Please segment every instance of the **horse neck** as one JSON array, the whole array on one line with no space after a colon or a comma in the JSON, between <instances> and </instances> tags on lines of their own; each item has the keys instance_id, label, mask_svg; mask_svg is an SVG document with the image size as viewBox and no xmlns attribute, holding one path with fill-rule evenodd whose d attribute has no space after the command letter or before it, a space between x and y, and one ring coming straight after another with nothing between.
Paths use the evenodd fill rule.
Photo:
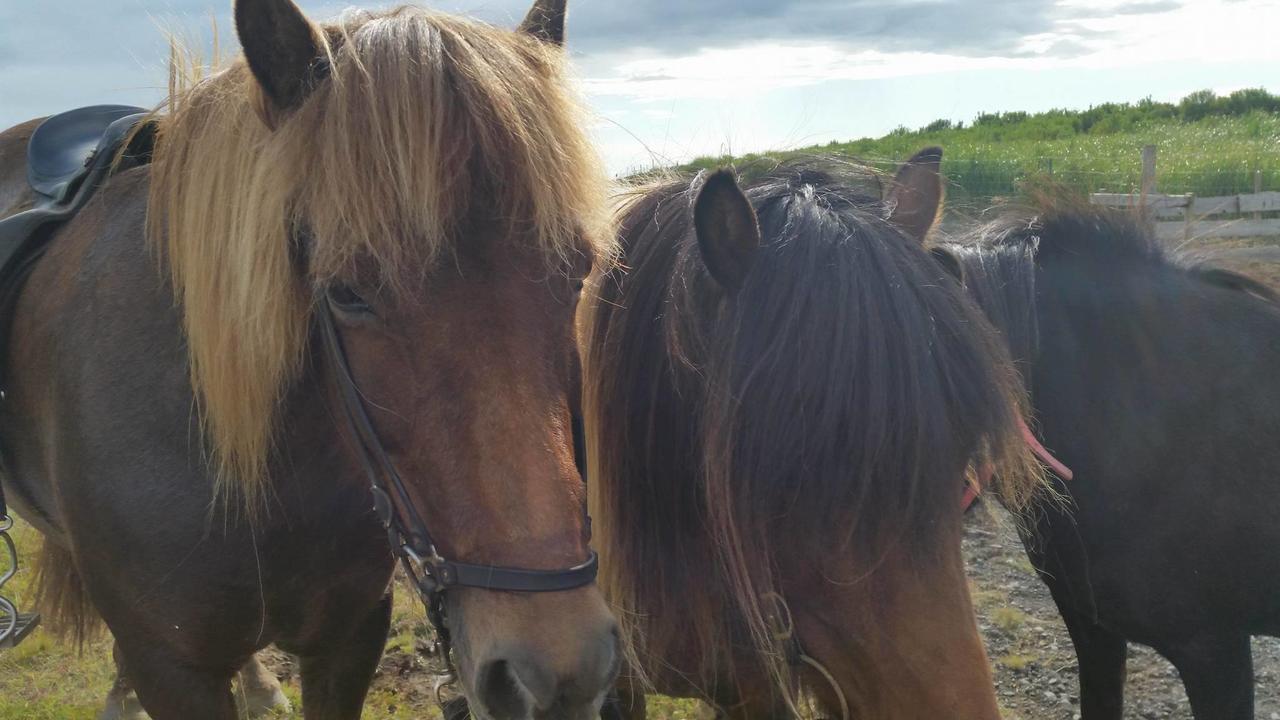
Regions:
<instances>
[{"instance_id":1,"label":"horse neck","mask_svg":"<svg viewBox=\"0 0 1280 720\"><path fill-rule=\"evenodd\" d=\"M1276 414L1265 406L1270 402L1280 408L1280 388L1270 379L1280 359L1280 314L1273 305L1240 291L1208 285L1173 265L1116 268L1080 263L1047 264L1041 272L1037 312L1040 348L1033 366L1032 399L1048 445L1086 478L1090 464L1114 453L1113 463L1125 466L1150 452L1157 459L1178 428L1200 413L1191 409L1219 407L1224 387L1248 387L1234 402L1260 418Z\"/></svg>"}]
</instances>

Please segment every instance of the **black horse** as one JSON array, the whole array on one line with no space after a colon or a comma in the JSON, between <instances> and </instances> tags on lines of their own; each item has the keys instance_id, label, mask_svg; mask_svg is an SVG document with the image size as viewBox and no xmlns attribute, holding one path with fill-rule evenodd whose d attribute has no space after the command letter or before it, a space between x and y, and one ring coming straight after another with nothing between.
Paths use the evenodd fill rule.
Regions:
<instances>
[{"instance_id":1,"label":"black horse","mask_svg":"<svg viewBox=\"0 0 1280 720\"><path fill-rule=\"evenodd\" d=\"M1280 634L1280 443L1280 306L1271 290L1244 277L1164 252L1142 224L1116 213L1045 196L1026 210L1011 212L958 241L938 244L933 251L964 283L1006 337L1028 385L1045 443L1076 473L1073 481L1057 483L1069 503L1041 503L1022 537L1029 556L1062 613L1078 654L1083 720L1121 719L1127 641L1150 645L1177 666L1197 719L1244 720L1254 717L1250 636Z\"/></svg>"}]
</instances>

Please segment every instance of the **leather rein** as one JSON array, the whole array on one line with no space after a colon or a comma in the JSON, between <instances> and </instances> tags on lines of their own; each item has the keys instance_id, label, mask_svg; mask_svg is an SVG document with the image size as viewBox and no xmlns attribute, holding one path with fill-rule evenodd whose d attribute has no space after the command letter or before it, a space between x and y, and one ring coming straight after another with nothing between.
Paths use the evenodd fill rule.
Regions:
<instances>
[{"instance_id":1,"label":"leather rein","mask_svg":"<svg viewBox=\"0 0 1280 720\"><path fill-rule=\"evenodd\" d=\"M432 536L413 502L405 484L378 437L350 368L329 300L323 297L318 303L317 316L323 346L333 369L350 435L358 444L360 462L370 486L374 511L387 532L392 551L401 563L426 607L437 636L437 651L445 662L448 676L453 676L450 636L445 617L444 594L448 589L463 587L505 592L538 593L568 591L590 584L598 574L598 556L593 550L583 564L560 570L536 570L464 563L442 557ZM573 426L575 460L585 480L583 447L584 439L580 417L574 415Z\"/></svg>"}]
</instances>

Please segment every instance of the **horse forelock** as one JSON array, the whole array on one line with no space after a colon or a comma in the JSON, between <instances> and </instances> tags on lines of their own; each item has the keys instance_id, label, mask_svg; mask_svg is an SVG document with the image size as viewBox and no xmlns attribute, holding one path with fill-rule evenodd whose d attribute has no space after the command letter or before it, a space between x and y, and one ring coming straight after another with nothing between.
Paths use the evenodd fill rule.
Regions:
<instances>
[{"instance_id":1,"label":"horse forelock","mask_svg":"<svg viewBox=\"0 0 1280 720\"><path fill-rule=\"evenodd\" d=\"M499 218L498 234L542 253L550 268L564 269L578 256L608 258L612 256L605 177L582 127L583 115L564 78L562 50L529 36L409 6L380 13L352 12L323 27L329 73L298 108L266 125L262 93L242 57L211 73L190 73L191 62L173 62L168 113L159 116L147 232L167 267L183 315L193 384L223 490L242 493L252 508L262 493L283 397L303 366L313 296L331 282L360 274L392 292L405 293L445 257L478 240L467 230L485 219ZM305 230L305 263L298 262L301 231Z\"/></svg>"},{"instance_id":2,"label":"horse forelock","mask_svg":"<svg viewBox=\"0 0 1280 720\"><path fill-rule=\"evenodd\" d=\"M772 646L759 598L777 588L778 569L851 552L864 553L903 540L927 550L938 542L939 517L958 514L959 474L968 462L994 461L1017 499L1039 481L1033 464L1017 438L1016 415L1024 403L1006 354L978 313L921 249L886 222L878 193L872 176L836 177L801 166L786 166L745 188L757 212L764 237L761 255L737 296L710 310L706 276L693 235L689 201L696 188L670 184L632 203L621 221L624 262L630 270L603 278L588 339L588 385L597 395L588 407L597 413L599 466L593 489L600 526L628 527L627 537L609 535L601 544L616 555L618 594L641 617L665 597L678 597L695 612L714 613L725 601L691 599L691 593L731 591L737 623L761 649ZM665 577L683 578L691 558L712 581L665 585ZM712 617L715 632L703 631L703 638L734 631L723 617ZM691 547L674 553L664 538L678 538ZM663 631L658 642L689 640ZM649 642L644 651L660 657L664 649Z\"/></svg>"}]
</instances>

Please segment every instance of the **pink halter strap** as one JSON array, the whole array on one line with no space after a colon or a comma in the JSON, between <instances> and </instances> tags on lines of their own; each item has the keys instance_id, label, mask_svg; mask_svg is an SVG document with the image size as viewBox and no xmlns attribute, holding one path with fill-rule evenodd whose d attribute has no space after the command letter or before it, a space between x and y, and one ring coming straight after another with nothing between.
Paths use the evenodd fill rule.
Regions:
<instances>
[{"instance_id":1,"label":"pink halter strap","mask_svg":"<svg viewBox=\"0 0 1280 720\"><path fill-rule=\"evenodd\" d=\"M1020 415L1018 421L1023 440L1030 448L1035 456L1048 468L1065 481L1073 480L1073 473L1071 469L1051 454L1040 442ZM967 485L962 501L962 512L967 511L975 502L983 487L987 485L994 470L988 463L981 468L976 483Z\"/></svg>"}]
</instances>

